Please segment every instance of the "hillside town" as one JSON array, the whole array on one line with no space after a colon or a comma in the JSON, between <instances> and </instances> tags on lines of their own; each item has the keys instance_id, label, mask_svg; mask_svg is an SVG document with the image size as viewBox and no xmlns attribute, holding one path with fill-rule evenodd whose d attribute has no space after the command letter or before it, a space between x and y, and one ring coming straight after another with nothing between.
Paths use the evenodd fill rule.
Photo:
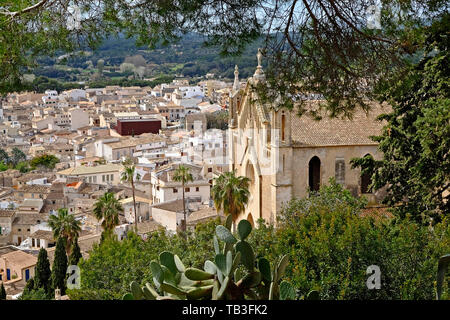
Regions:
<instances>
[{"instance_id":1,"label":"hillside town","mask_svg":"<svg viewBox=\"0 0 450 320\"><path fill-rule=\"evenodd\" d=\"M57 264L55 256L60 238L55 237L59 227L54 221L71 217L73 223L79 227L74 240L81 258L88 259L92 250L110 231L114 241L125 242L132 231L144 241L158 231L174 235L195 229L196 225L215 219L224 221L228 213L234 227L244 221L250 228L257 227L261 219L275 227L285 206L295 199L306 199L329 183L339 185L351 197L366 199L359 216L377 220L393 218L392 214L382 202L386 194L386 188L371 189L370 175L350 165L353 158L382 159L383 155L371 137L381 133L386 122L376 120L379 115L392 110L390 105L369 101L371 108L369 112L358 110L351 119L325 117L319 122L307 116L299 117L294 111L272 108L258 100L257 86L266 81L261 52L257 51L258 64L253 76L245 80L239 79L239 67L235 67L234 82L227 83L215 80L189 85L189 80L181 79L154 87L117 87L76 89L60 92L48 90L43 94L31 92L8 94L1 104L1 115L0 230L0 280L8 300L20 299L27 285L36 275L36 268L44 248L53 270ZM244 205L232 212L216 199L227 172L238 188L240 181L245 181L248 197L243 200ZM116 205L117 221L108 219L106 203ZM313 110L321 100L316 96L306 97L306 105ZM52 298L65 301L69 296L56 287ZM228 128L224 130L215 119L225 114Z\"/></svg>"},{"instance_id":2,"label":"hillside town","mask_svg":"<svg viewBox=\"0 0 450 320\"><path fill-rule=\"evenodd\" d=\"M160 311L168 319L214 318L219 319L276 319L309 307L316 314L348 307L344 315L354 314L354 304L363 301L365 307L375 300L412 300L403 311L414 312L422 307L418 300L450 300L450 73L448 0L392 1L357 0L249 1L152 1L27 0L0 3L0 317L8 319L8 308L22 318L37 316L35 299L40 306L49 303L49 315L64 316L69 309L62 299L88 305L101 316L129 317L131 310ZM71 313L86 314L84 306Z\"/></svg>"},{"instance_id":3,"label":"hillside town","mask_svg":"<svg viewBox=\"0 0 450 320\"><path fill-rule=\"evenodd\" d=\"M56 241L46 221L63 207L81 223L82 230L78 241L83 255L87 257L92 245L99 242L102 228L92 211L96 201L107 192L113 192L123 207L119 225L114 229L118 239L123 239L136 221L138 234L144 238L151 232L163 227L169 232L178 232L183 218L182 185L173 179L174 172L182 163L189 167L194 179L185 185L186 209L188 213L187 226L192 227L201 221L218 215L211 202L210 193L213 178L228 168L226 156L227 140L226 131L214 128L207 130L207 119L228 110L229 95L234 84L210 79L192 86L183 78L170 83L152 87L125 87L113 86L102 88L76 89L60 92L48 90L43 94L31 92L9 94L1 103L0 113L1 125L0 147L8 155L24 155L23 162L45 156L56 156L54 168L43 165L22 170L10 166L0 172L0 281L4 284L8 297L17 297L33 274L39 248L46 248L51 258ZM124 168L122 162L131 158L135 168L134 186L120 179ZM137 211L134 215L133 194Z\"/></svg>"},{"instance_id":4,"label":"hillside town","mask_svg":"<svg viewBox=\"0 0 450 320\"><path fill-rule=\"evenodd\" d=\"M42 164L23 170L7 167L1 172L0 215L0 276L9 298L14 299L20 295L29 279L33 277L39 249L45 248L52 264L56 240L47 220L63 208L82 224L78 240L82 256L86 259L93 244L100 242L103 227L93 212L96 203L106 193L113 193L123 208L113 232L119 241L125 239L128 231L136 227L138 235L145 239L150 233L162 228L168 232L175 233L224 214L216 211L211 195L213 180L225 172L233 170L249 178L251 199L237 220L246 219L253 227L258 218L273 223L284 202L292 198L305 196L308 189L316 190L332 176L356 195L366 194L375 208L382 194L369 192L367 178L360 175L359 170L350 170L346 164L351 157L369 154L379 157L376 146L368 137L379 132L382 125L375 122L374 117L381 112L383 106L375 105L370 115L359 114L353 121L340 119L329 120L317 127L313 120L303 119L284 111L269 110L263 105L251 103L253 85L265 79L258 51L258 66L253 77L241 83L237 65L233 84L212 80L189 86L188 80L178 80L152 88L140 87L114 87L78 89L61 92L49 90L42 94L30 92L9 94L2 103L1 148L13 159L17 154L26 156L24 161L50 156L56 157L53 166ZM208 127L208 117L223 112L228 112L229 131ZM179 166L187 167L193 179L185 183L174 178ZM122 178L128 160L133 164L133 183Z\"/></svg>"}]
</instances>

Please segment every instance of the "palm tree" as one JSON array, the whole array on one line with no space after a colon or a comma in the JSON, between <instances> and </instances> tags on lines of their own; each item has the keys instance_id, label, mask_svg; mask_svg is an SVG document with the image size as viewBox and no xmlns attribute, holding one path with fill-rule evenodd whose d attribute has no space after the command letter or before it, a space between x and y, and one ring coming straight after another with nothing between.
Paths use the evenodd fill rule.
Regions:
<instances>
[{"instance_id":1,"label":"palm tree","mask_svg":"<svg viewBox=\"0 0 450 320\"><path fill-rule=\"evenodd\" d=\"M76 220L74 216L69 214L67 208L58 209L57 215L52 215L49 217L48 224L53 230L53 236L56 241L60 237L65 240L66 255L69 255L74 241L77 239L81 231L81 221Z\"/></svg>"},{"instance_id":2,"label":"palm tree","mask_svg":"<svg viewBox=\"0 0 450 320\"><path fill-rule=\"evenodd\" d=\"M236 176L234 171L221 174L218 178L215 179L215 183L211 191L213 200L217 211L223 208L224 214L226 215L230 214L233 219L233 226L234 232L236 226L235 222L239 214L244 211L250 197L249 187L250 179L243 176Z\"/></svg>"},{"instance_id":3,"label":"palm tree","mask_svg":"<svg viewBox=\"0 0 450 320\"><path fill-rule=\"evenodd\" d=\"M137 214L135 196L135 187L134 182L140 180L140 174L135 172L135 167L131 159L129 157L127 160L123 161L124 169L121 176L121 180L130 183L132 188L132 192L134 211L135 225L135 229L136 235L138 231L137 226Z\"/></svg>"},{"instance_id":4,"label":"palm tree","mask_svg":"<svg viewBox=\"0 0 450 320\"><path fill-rule=\"evenodd\" d=\"M98 199L94 205L93 213L99 221L103 219L102 224L101 224L106 234L110 234L119 223L119 213L123 212L123 208L119 201L115 198L114 193L110 192L106 192L105 194Z\"/></svg>"},{"instance_id":5,"label":"palm tree","mask_svg":"<svg viewBox=\"0 0 450 320\"><path fill-rule=\"evenodd\" d=\"M183 231L186 231L187 223L186 217L185 200L185 183L187 182L191 182L193 181L193 177L191 173L190 174L190 169L182 165L179 165L179 166L175 171L173 178L174 181L181 182L182 184L182 194L183 204L184 220L184 224Z\"/></svg>"}]
</instances>

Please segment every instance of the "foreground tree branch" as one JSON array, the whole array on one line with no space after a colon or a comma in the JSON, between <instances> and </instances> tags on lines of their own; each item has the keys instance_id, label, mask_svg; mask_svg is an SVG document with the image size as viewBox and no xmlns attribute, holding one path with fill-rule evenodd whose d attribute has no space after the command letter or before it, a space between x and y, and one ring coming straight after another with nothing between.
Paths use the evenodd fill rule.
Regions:
<instances>
[{"instance_id":1,"label":"foreground tree branch","mask_svg":"<svg viewBox=\"0 0 450 320\"><path fill-rule=\"evenodd\" d=\"M223 55L240 55L251 41L264 37L267 66L265 70L268 84L263 90L268 101L278 101L276 107L293 108L292 96L304 97L313 93L325 99L327 103L322 106L334 116L350 116L356 107L370 108L364 101L373 98L377 87L406 68L412 55L420 53L423 30L429 23L445 10L446 0L407 0L382 1L380 24L382 29L370 29L367 24L367 11L374 2L370 0L345 1L341 0L183 0L134 0L109 0L99 1L78 0L73 3L84 9L78 29L69 29L66 20L74 18L69 7L69 1L42 0L21 10L11 5L3 7L0 16L0 92L4 93L22 88L22 74L34 65L35 57L61 50L68 52L78 50L88 45L94 49L105 37L120 33L136 39L138 45L156 46L175 42L184 34L194 32L205 36L205 44L218 47ZM401 7L406 13L403 18L396 18L395 5ZM299 115L305 111L300 106Z\"/></svg>"},{"instance_id":2,"label":"foreground tree branch","mask_svg":"<svg viewBox=\"0 0 450 320\"><path fill-rule=\"evenodd\" d=\"M22 14L38 10L39 9L44 6L47 2L50 2L47 0L42 0L40 1L34 5L30 6L18 11L13 12L5 11L0 12L0 14L7 15L11 17L12 18L22 15Z\"/></svg>"}]
</instances>

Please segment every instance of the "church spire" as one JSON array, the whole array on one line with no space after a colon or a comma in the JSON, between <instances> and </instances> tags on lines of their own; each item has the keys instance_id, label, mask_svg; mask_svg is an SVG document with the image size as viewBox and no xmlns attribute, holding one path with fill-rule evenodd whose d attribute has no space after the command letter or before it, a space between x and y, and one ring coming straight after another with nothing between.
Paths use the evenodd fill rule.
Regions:
<instances>
[{"instance_id":1,"label":"church spire","mask_svg":"<svg viewBox=\"0 0 450 320\"><path fill-rule=\"evenodd\" d=\"M262 68L262 52L261 48L258 48L257 57L258 65L254 74L253 78L256 80L264 80L265 78L264 72Z\"/></svg>"},{"instance_id":2,"label":"church spire","mask_svg":"<svg viewBox=\"0 0 450 320\"><path fill-rule=\"evenodd\" d=\"M233 86L233 91L236 92L239 90L240 86L239 79L239 74L238 67L236 64L235 67L234 75L235 75Z\"/></svg>"}]
</instances>

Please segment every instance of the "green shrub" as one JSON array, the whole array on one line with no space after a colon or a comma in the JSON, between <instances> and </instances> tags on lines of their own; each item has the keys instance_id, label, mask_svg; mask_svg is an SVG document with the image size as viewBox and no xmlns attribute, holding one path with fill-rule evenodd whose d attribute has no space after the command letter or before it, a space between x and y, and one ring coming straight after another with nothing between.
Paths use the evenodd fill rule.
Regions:
<instances>
[{"instance_id":1,"label":"green shrub","mask_svg":"<svg viewBox=\"0 0 450 320\"><path fill-rule=\"evenodd\" d=\"M361 216L363 202L350 196L349 192L332 181L330 186L325 186L316 194L309 198L292 200L283 210L277 231L265 227L270 236L265 236L266 241L263 245L273 251L272 255L288 254L293 258L287 270L287 278L301 291L314 289L319 291L321 299L435 299L435 281L439 257L450 251L450 229L447 219L431 228L421 225L409 219L393 219L382 217ZM381 290L369 290L366 285L366 268L371 265L379 265L381 273ZM272 244L267 243L272 238Z\"/></svg>"},{"instance_id":2,"label":"green shrub","mask_svg":"<svg viewBox=\"0 0 450 320\"><path fill-rule=\"evenodd\" d=\"M302 294L314 290L318 291L321 299L436 299L436 276L439 258L450 251L450 227L447 218L432 227L420 225L409 219L365 216L361 215L366 200L352 197L349 191L331 181L330 185L321 187L320 191L304 199L295 199L286 205L275 228L260 221L259 228L252 231L248 239L255 252L255 259L266 257L271 265L281 256L288 254L291 259L284 277ZM87 260L80 261L81 275L81 290L70 290L68 294L73 299L119 299L130 290L129 283L138 279L142 283L151 282L153 277L149 267L151 260L158 260L160 252L169 251L179 256L186 266L202 269L205 261L212 258L210 253L215 251L211 240L220 219L197 225L195 232L188 232L187 240L177 235L168 235L163 230L150 234L148 240L144 241L131 232L125 241L106 240L99 246L95 246ZM381 273L381 290L369 290L366 285L367 278L366 271L369 265L379 265ZM448 299L448 275L443 286L442 299Z\"/></svg>"},{"instance_id":3,"label":"green shrub","mask_svg":"<svg viewBox=\"0 0 450 320\"><path fill-rule=\"evenodd\" d=\"M82 259L79 263L81 274L81 290L71 290L67 293L71 299L89 299L89 297L96 297L96 299L119 299L128 292L130 282L139 279L144 283L152 280L149 265L152 260L158 259L160 253L169 250L180 257L187 265L202 269L205 260L210 258L209 253L214 250L211 240L216 226L220 223L220 218L197 226L194 232L188 231L187 239L177 235L168 235L163 229L149 235L149 239L144 241L131 231L126 239L119 241L112 239L105 239L101 245L95 245L87 260Z\"/></svg>"},{"instance_id":4,"label":"green shrub","mask_svg":"<svg viewBox=\"0 0 450 320\"><path fill-rule=\"evenodd\" d=\"M51 300L51 295L46 292L44 288L38 288L40 289L26 291L25 289L19 299L22 300Z\"/></svg>"}]
</instances>

